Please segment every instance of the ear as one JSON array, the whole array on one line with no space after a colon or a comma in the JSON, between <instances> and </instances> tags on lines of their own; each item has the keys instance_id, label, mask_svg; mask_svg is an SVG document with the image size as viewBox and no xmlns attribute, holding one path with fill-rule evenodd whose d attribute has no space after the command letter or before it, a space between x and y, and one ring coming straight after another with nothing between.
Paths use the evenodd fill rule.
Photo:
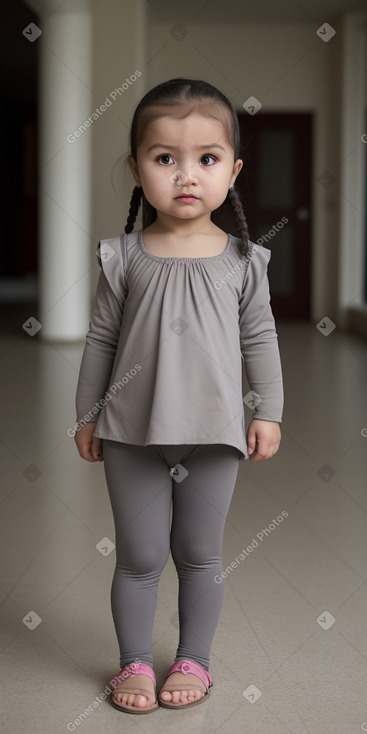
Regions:
<instances>
[{"instance_id":1,"label":"ear","mask_svg":"<svg viewBox=\"0 0 367 734\"><path fill-rule=\"evenodd\" d=\"M243 166L243 162L241 159L237 159L234 165L231 180L231 187L234 185L236 177L237 177Z\"/></svg>"},{"instance_id":2,"label":"ear","mask_svg":"<svg viewBox=\"0 0 367 734\"><path fill-rule=\"evenodd\" d=\"M141 183L138 171L137 163L131 155L129 155L128 160L129 166L137 186L141 187Z\"/></svg>"}]
</instances>

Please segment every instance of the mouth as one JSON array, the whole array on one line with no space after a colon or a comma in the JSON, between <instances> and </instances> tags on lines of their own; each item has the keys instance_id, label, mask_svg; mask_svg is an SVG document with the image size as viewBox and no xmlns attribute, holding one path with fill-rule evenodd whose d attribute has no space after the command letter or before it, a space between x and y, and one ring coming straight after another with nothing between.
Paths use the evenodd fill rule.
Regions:
<instances>
[{"instance_id":1,"label":"mouth","mask_svg":"<svg viewBox=\"0 0 367 734\"><path fill-rule=\"evenodd\" d=\"M192 200L197 200L197 197L193 195L189 194L183 194L175 198L177 199L175 200L189 200L194 201Z\"/></svg>"}]
</instances>

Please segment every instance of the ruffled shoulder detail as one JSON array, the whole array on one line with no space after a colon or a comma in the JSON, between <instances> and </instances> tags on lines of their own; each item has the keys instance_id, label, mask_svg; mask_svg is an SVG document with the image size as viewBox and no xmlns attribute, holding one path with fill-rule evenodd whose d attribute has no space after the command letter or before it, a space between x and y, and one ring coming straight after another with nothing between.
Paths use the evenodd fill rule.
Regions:
<instances>
[{"instance_id":1,"label":"ruffled shoulder detail","mask_svg":"<svg viewBox=\"0 0 367 734\"><path fill-rule=\"evenodd\" d=\"M250 242L248 252L244 259L246 262L242 288L242 293L245 297L245 301L249 301L257 289L264 285L264 280L268 286L267 277L268 266L271 256L271 250L260 245Z\"/></svg>"},{"instance_id":2,"label":"ruffled shoulder detail","mask_svg":"<svg viewBox=\"0 0 367 734\"><path fill-rule=\"evenodd\" d=\"M102 269L115 296L120 301L126 298L128 289L126 276L127 258L127 235L123 234L110 238L105 238L100 241L96 252L99 265Z\"/></svg>"}]
</instances>

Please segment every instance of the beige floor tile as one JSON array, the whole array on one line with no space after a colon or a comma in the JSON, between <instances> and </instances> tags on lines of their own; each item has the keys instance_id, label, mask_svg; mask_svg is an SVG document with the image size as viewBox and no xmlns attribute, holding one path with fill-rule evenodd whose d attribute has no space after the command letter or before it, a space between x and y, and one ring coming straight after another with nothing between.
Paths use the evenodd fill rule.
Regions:
<instances>
[{"instance_id":1,"label":"beige floor tile","mask_svg":"<svg viewBox=\"0 0 367 734\"><path fill-rule=\"evenodd\" d=\"M74 425L74 397L83 344L45 344L24 334L10 319L0 343L3 382L7 385L2 404L4 418L0 427L0 454L3 476L0 492L1 603L2 621L0 638L2 707L2 733L65 734L88 706L92 708L74 731L93 733L122 731L211 733L342 734L367 730L366 688L367 680L367 438L366 343L337 329L325 338L312 324L278 323L286 395L281 450L272 460L258 464L241 461L238 478L225 529L223 556L225 598L212 649L210 670L215 682L209 700L202 706L179 712L163 710L144 718L122 715L98 697L118 670L119 658L109 599L116 552L104 557L95 546L105 537L114 543L114 524L105 481L103 464L88 464L79 458L72 438L65 432ZM161 575L153 635L153 649L158 688L174 658L178 640L177 574L171 557ZM37 614L41 621L33 630L28 627ZM252 702L251 690L262 694Z\"/></svg>"}]
</instances>

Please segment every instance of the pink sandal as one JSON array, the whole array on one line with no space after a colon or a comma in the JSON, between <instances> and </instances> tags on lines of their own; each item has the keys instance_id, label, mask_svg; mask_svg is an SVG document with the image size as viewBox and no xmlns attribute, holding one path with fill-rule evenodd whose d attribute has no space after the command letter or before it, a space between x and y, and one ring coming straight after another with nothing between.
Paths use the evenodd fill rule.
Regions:
<instances>
[{"instance_id":1,"label":"pink sandal","mask_svg":"<svg viewBox=\"0 0 367 734\"><path fill-rule=\"evenodd\" d=\"M195 662L187 659L180 659L172 665L167 674L166 679L175 672L181 672L185 674L193 674L199 678L205 686L203 687L196 682L192 682L192 679L188 680L188 684L184 686L177 684L167 684L167 680L159 693L158 703L163 707L173 709L179 709L191 707L202 703L209 695L209 690L213 685L213 681L211 675L201 666ZM160 694L164 691L172 692L178 690L183 691L197 689L201 690L204 695L198 700L188 703L178 703L176 704L171 701L163 701Z\"/></svg>"},{"instance_id":2,"label":"pink sandal","mask_svg":"<svg viewBox=\"0 0 367 734\"><path fill-rule=\"evenodd\" d=\"M110 699L113 706L119 710L127 713L138 714L147 714L159 709L157 696L153 705L144 707L138 707L133 705L123 704L119 705L113 698L114 693L122 693L140 695L146 696L147 698L151 696L151 692L150 688L138 687L133 685L121 687L121 683L128 678L139 674L148 676L156 687L156 677L152 668L148 664L135 662L127 665L110 681L113 690L110 695Z\"/></svg>"}]
</instances>

